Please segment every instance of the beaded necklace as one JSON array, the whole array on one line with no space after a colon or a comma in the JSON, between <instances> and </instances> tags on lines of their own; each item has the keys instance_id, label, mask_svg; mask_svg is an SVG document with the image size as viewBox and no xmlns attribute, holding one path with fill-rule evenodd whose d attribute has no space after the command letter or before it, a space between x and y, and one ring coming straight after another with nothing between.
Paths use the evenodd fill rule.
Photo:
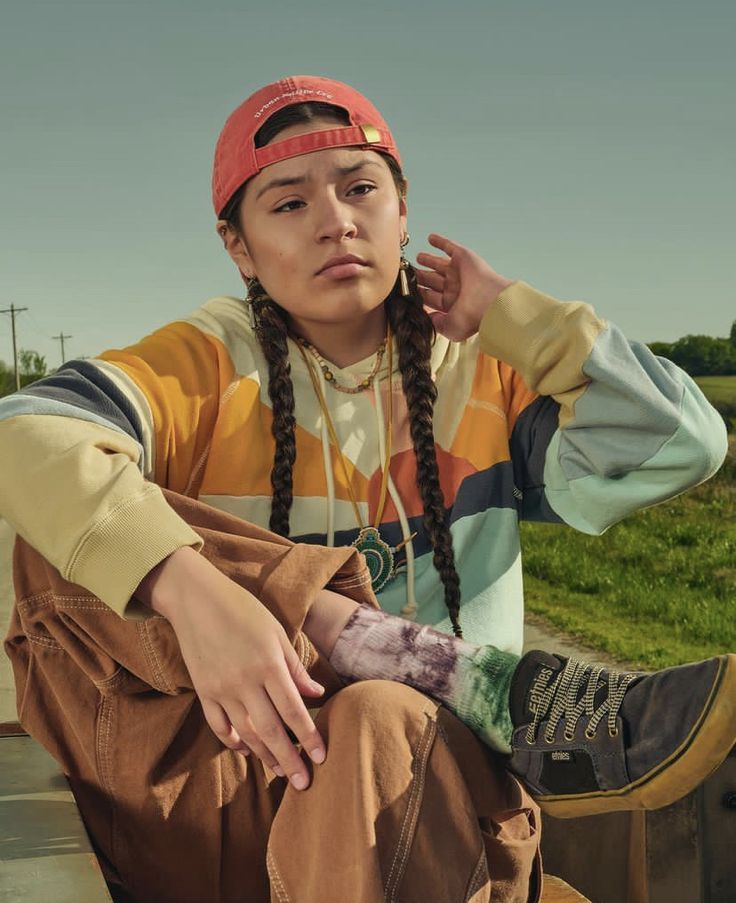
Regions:
<instances>
[{"instance_id":1,"label":"beaded necklace","mask_svg":"<svg viewBox=\"0 0 736 903\"><path fill-rule=\"evenodd\" d=\"M370 374L355 387L342 386L337 381L329 366L314 345L309 342L300 336L296 336L295 338L300 347L309 350L318 362L325 378L335 389L341 392L349 394L356 394L361 392L370 387L374 379L380 368L381 362L387 346L388 336L381 343L376 353L376 361Z\"/></svg>"}]
</instances>

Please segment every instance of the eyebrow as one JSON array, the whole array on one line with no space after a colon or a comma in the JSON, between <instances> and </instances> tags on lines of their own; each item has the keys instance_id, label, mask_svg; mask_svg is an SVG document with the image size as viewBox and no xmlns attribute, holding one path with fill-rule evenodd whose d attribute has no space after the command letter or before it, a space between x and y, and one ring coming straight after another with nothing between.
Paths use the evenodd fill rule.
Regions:
<instances>
[{"instance_id":1,"label":"eyebrow","mask_svg":"<svg viewBox=\"0 0 736 903\"><path fill-rule=\"evenodd\" d=\"M256 198L257 201L264 193L274 188L305 184L309 179L307 175L296 176L273 179L260 189ZM380 166L379 162L366 157L349 166L341 167L335 167L335 172L342 176L349 175L366 166Z\"/></svg>"}]
</instances>

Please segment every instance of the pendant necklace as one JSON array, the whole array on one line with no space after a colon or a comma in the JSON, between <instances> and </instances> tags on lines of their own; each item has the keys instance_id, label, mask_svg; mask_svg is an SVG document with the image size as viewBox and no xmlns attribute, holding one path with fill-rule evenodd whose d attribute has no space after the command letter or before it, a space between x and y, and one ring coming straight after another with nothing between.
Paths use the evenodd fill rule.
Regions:
<instances>
[{"instance_id":1,"label":"pendant necklace","mask_svg":"<svg viewBox=\"0 0 736 903\"><path fill-rule=\"evenodd\" d=\"M388 493L388 483L392 444L392 348L390 325L388 325L386 338L377 352L377 362L370 376L354 389L339 386L327 365L312 345L300 337L295 337L307 367L331 440L339 459L352 506L360 530L352 545L364 554L371 577L372 587L376 594L394 575L394 556L416 533L392 548L380 535L378 528L383 514ZM369 387L377 375L383 353L387 349L389 380L386 433L386 451L382 469L382 478L374 526L364 524L352 485L346 464L319 380L304 349L310 350L317 358L326 378L335 389L353 394Z\"/></svg>"}]
</instances>

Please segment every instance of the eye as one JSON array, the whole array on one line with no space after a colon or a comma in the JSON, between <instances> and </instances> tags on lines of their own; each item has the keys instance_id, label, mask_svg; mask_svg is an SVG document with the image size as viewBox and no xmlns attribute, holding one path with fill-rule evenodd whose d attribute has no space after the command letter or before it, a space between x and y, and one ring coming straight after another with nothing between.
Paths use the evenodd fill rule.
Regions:
<instances>
[{"instance_id":1,"label":"eye","mask_svg":"<svg viewBox=\"0 0 736 903\"><path fill-rule=\"evenodd\" d=\"M286 202L286 203L276 208L273 212L275 213L286 212L297 209L291 205L302 204L305 202L297 200Z\"/></svg>"},{"instance_id":2,"label":"eye","mask_svg":"<svg viewBox=\"0 0 736 903\"><path fill-rule=\"evenodd\" d=\"M354 191L359 191L360 195L366 195L372 191L376 189L376 186L369 183L362 183L355 186L351 189L349 193L351 193Z\"/></svg>"}]
</instances>

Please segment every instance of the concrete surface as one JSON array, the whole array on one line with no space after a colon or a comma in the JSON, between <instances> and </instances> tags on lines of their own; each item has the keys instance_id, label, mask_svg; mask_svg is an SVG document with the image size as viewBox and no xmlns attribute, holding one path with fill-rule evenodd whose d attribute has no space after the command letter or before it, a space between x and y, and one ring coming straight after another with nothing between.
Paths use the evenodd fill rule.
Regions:
<instances>
[{"instance_id":1,"label":"concrete surface","mask_svg":"<svg viewBox=\"0 0 736 903\"><path fill-rule=\"evenodd\" d=\"M110 896L68 784L49 754L29 737L0 737L0 752L3 766L0 770L0 899L6 903L47 903L110 903Z\"/></svg>"}]
</instances>

